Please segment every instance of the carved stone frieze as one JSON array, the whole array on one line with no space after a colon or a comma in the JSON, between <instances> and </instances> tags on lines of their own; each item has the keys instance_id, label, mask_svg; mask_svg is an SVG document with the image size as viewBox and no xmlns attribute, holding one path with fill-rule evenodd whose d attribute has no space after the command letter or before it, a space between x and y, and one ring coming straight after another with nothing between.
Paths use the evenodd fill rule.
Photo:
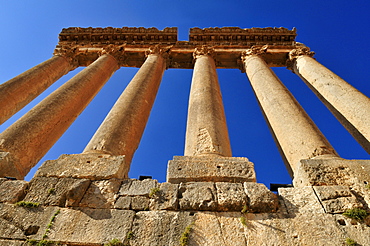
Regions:
<instances>
[{"instance_id":1,"label":"carved stone frieze","mask_svg":"<svg viewBox=\"0 0 370 246\"><path fill-rule=\"evenodd\" d=\"M282 27L278 28L274 27L262 28L250 28L244 29L237 27L224 27L220 28L216 27L217 28L206 28L202 29L198 28L190 28L189 41L192 43L200 43L204 44L207 43L211 45L226 45L224 44L233 45L237 44L240 45L261 45L265 44L276 45L293 45L295 41L296 33L296 29L294 28L291 30Z\"/></svg>"},{"instance_id":2,"label":"carved stone frieze","mask_svg":"<svg viewBox=\"0 0 370 246\"><path fill-rule=\"evenodd\" d=\"M204 55L208 55L213 57L214 55L214 49L215 48L211 47L205 45L203 45L199 47L196 47L193 54L193 58L195 59L199 57L200 56Z\"/></svg>"}]
</instances>

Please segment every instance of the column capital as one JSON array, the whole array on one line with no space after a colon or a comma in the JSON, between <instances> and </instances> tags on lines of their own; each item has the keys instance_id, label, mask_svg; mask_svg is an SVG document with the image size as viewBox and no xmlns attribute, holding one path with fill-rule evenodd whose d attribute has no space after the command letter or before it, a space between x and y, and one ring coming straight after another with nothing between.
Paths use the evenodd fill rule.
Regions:
<instances>
[{"instance_id":1,"label":"column capital","mask_svg":"<svg viewBox=\"0 0 370 246\"><path fill-rule=\"evenodd\" d=\"M102 48L102 49L99 53L100 56L107 54L108 54L114 57L117 61L120 66L123 62L125 57L124 58L125 48L126 44L121 45L117 46L119 45L110 44Z\"/></svg>"},{"instance_id":2,"label":"column capital","mask_svg":"<svg viewBox=\"0 0 370 246\"><path fill-rule=\"evenodd\" d=\"M241 53L241 57L242 61L245 61L249 56L258 55L256 56L266 53L267 49L268 49L268 45L265 45L261 47L252 46L251 48L246 50Z\"/></svg>"},{"instance_id":3,"label":"column capital","mask_svg":"<svg viewBox=\"0 0 370 246\"><path fill-rule=\"evenodd\" d=\"M169 46L161 46L157 44L158 45L150 46L149 48L146 52L145 50L145 55L146 57L150 55L156 54L161 55L165 58L168 58L168 56L173 45Z\"/></svg>"},{"instance_id":4,"label":"column capital","mask_svg":"<svg viewBox=\"0 0 370 246\"><path fill-rule=\"evenodd\" d=\"M300 46L302 47L297 47L289 52L289 56L286 62L286 65L288 69L294 72L293 65L294 67L294 61L299 57L305 55L311 57L313 57L315 53L315 52L310 51L310 48L305 46Z\"/></svg>"},{"instance_id":5,"label":"column capital","mask_svg":"<svg viewBox=\"0 0 370 246\"><path fill-rule=\"evenodd\" d=\"M212 57L213 59L214 57L214 48L210 46L204 45L203 45L199 47L196 47L193 53L193 58L196 59L200 56L204 55L208 55Z\"/></svg>"},{"instance_id":6,"label":"column capital","mask_svg":"<svg viewBox=\"0 0 370 246\"><path fill-rule=\"evenodd\" d=\"M297 47L297 48L290 51L289 54L289 60L291 60L291 61L299 57L299 56L306 55L312 57L314 56L315 52L312 51L311 52L309 47L304 46L302 47Z\"/></svg>"},{"instance_id":7,"label":"column capital","mask_svg":"<svg viewBox=\"0 0 370 246\"><path fill-rule=\"evenodd\" d=\"M60 48L54 50L53 56L61 56L65 58L71 64L72 68L71 71L79 66L78 58L77 60L77 54L79 53L79 49L77 46L67 45L69 46L64 46Z\"/></svg>"}]
</instances>

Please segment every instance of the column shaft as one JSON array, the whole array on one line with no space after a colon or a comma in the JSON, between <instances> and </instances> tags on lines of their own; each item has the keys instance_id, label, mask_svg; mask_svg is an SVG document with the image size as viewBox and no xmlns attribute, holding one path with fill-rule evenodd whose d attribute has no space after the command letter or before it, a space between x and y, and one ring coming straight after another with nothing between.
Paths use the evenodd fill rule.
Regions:
<instances>
[{"instance_id":1,"label":"column shaft","mask_svg":"<svg viewBox=\"0 0 370 246\"><path fill-rule=\"evenodd\" d=\"M206 155L213 154L226 157L230 157L232 156L225 116L219 84L216 71L215 63L212 57L208 55L198 55L196 58L194 68L191 88L189 100L185 150L185 156L191 156Z\"/></svg>"},{"instance_id":2,"label":"column shaft","mask_svg":"<svg viewBox=\"0 0 370 246\"><path fill-rule=\"evenodd\" d=\"M301 55L296 58L293 66L294 72L302 78L305 82L315 93L331 111L343 125L363 147L370 154L370 99L338 76L311 57L306 55Z\"/></svg>"},{"instance_id":3,"label":"column shaft","mask_svg":"<svg viewBox=\"0 0 370 246\"><path fill-rule=\"evenodd\" d=\"M281 82L268 66L263 59L256 55L250 55L245 58L244 62L246 73L268 123L284 159L289 172L292 176L301 159L307 159L318 156L337 156L337 155L330 144L289 91Z\"/></svg>"},{"instance_id":4,"label":"column shaft","mask_svg":"<svg viewBox=\"0 0 370 246\"><path fill-rule=\"evenodd\" d=\"M67 59L61 56L54 56L48 60L34 67L12 79L0 85L0 125L30 102L61 77L69 72L73 68Z\"/></svg>"},{"instance_id":5,"label":"column shaft","mask_svg":"<svg viewBox=\"0 0 370 246\"><path fill-rule=\"evenodd\" d=\"M159 54L153 54L148 56L145 62L121 95L93 137L85 148L84 153L91 152L100 152L115 155L125 155L125 163L127 172L128 172L131 160L139 144L147 122L153 104L166 66L165 59Z\"/></svg>"},{"instance_id":6,"label":"column shaft","mask_svg":"<svg viewBox=\"0 0 370 246\"><path fill-rule=\"evenodd\" d=\"M111 55L105 54L100 57L93 63L75 76L42 101L26 114L2 133L0 135L0 149L3 153L7 153L6 158L0 158L1 176L14 176L18 178L23 178L28 172L44 155L68 128L77 117L89 103L113 73L119 67L115 58Z\"/></svg>"}]
</instances>

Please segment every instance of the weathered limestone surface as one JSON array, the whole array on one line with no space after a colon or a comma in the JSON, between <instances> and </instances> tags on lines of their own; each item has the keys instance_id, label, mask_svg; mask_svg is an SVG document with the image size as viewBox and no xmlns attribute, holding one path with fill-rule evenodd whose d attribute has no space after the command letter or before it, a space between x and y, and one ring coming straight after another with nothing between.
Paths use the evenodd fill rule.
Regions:
<instances>
[{"instance_id":1,"label":"weathered limestone surface","mask_svg":"<svg viewBox=\"0 0 370 246\"><path fill-rule=\"evenodd\" d=\"M79 206L83 207L100 208L113 208L116 200L118 196L118 192L120 188L121 180L113 179L108 180L96 181L92 182L84 195L79 205Z\"/></svg>"},{"instance_id":2,"label":"weathered limestone surface","mask_svg":"<svg viewBox=\"0 0 370 246\"><path fill-rule=\"evenodd\" d=\"M243 184L239 183L231 183L217 182L219 183L215 183L217 192L218 211L239 211L243 210L244 206L247 206L247 196L244 190Z\"/></svg>"},{"instance_id":3,"label":"weathered limestone surface","mask_svg":"<svg viewBox=\"0 0 370 246\"><path fill-rule=\"evenodd\" d=\"M0 182L0 202L3 202L14 203L20 200L25 196L27 187L28 187L28 182L21 180L8 180L6 181Z\"/></svg>"},{"instance_id":4,"label":"weathered limestone surface","mask_svg":"<svg viewBox=\"0 0 370 246\"><path fill-rule=\"evenodd\" d=\"M280 199L282 199L283 205L282 203L283 208L279 208L280 212L285 210L288 215L296 216L295 215L300 213L302 214L309 213L316 213L314 214L326 213L322 206L314 191L313 187L307 186L309 187L293 188L279 188L278 192Z\"/></svg>"},{"instance_id":5,"label":"weathered limestone surface","mask_svg":"<svg viewBox=\"0 0 370 246\"><path fill-rule=\"evenodd\" d=\"M68 177L75 178L80 178L82 179L87 178L93 180L116 178L122 179L127 175L127 171L125 168L125 156L113 156L104 154L90 153L87 154L61 155L58 159L54 160L49 160L43 163L34 176L55 177L64 178Z\"/></svg>"},{"instance_id":6,"label":"weathered limestone surface","mask_svg":"<svg viewBox=\"0 0 370 246\"><path fill-rule=\"evenodd\" d=\"M210 182L194 182L190 183L184 183L180 184L179 191L179 205L181 210L216 210L217 206L217 194L216 189L214 183Z\"/></svg>"},{"instance_id":7,"label":"weathered limestone surface","mask_svg":"<svg viewBox=\"0 0 370 246\"><path fill-rule=\"evenodd\" d=\"M349 160L338 158L330 158L326 159L311 159L301 160L295 173L294 182L295 187L328 185L339 185L348 186L356 188L360 186L362 187L370 181L370 160Z\"/></svg>"},{"instance_id":8,"label":"weathered limestone surface","mask_svg":"<svg viewBox=\"0 0 370 246\"><path fill-rule=\"evenodd\" d=\"M26 239L46 240L58 242L62 245L76 245L81 246L102 245L113 239L118 239L126 245L179 245L180 237L187 238L189 245L234 245L265 246L276 245L286 246L297 245L313 246L320 245L345 245L346 237L357 241L359 245L369 245L370 231L370 219L361 222L345 217L341 214L348 208L368 207L361 198L364 194L356 193L347 186L321 186L294 188L279 188L279 195L281 204L277 206L276 195L270 192L264 185L256 183L196 182L178 184L164 183L160 184L155 180L108 180L92 181L80 179L48 177L35 177L29 185L25 199L29 201L41 201L42 206L35 208L26 208L0 202L0 242L4 245L26 246ZM61 197L77 189L84 197L80 203L74 203L75 207L64 207ZM18 186L17 182L0 179L0 187L6 183ZM247 205L247 213L241 213L239 209ZM181 209L191 211L168 211ZM235 211L237 212L219 212L223 210ZM185 231L189 231L188 235L183 235ZM55 206L49 206L53 201ZM192 229L186 230L187 225ZM69 199L65 199L66 206ZM88 190L86 184L90 184ZM90 208L78 206L90 206Z\"/></svg>"},{"instance_id":9,"label":"weathered limestone surface","mask_svg":"<svg viewBox=\"0 0 370 246\"><path fill-rule=\"evenodd\" d=\"M244 235L244 227L240 221L241 213L226 213L202 212L198 212L195 216L194 224L192 227L193 230L189 238L189 245L226 246L242 245L246 245L246 239Z\"/></svg>"},{"instance_id":10,"label":"weathered limestone surface","mask_svg":"<svg viewBox=\"0 0 370 246\"><path fill-rule=\"evenodd\" d=\"M45 232L47 225L50 221L50 219L55 213L58 209L58 207L47 207L29 208L19 207L14 205L0 204L0 238L3 239L5 238L10 239L25 239L29 236L36 239L40 240L42 236Z\"/></svg>"},{"instance_id":11,"label":"weathered limestone surface","mask_svg":"<svg viewBox=\"0 0 370 246\"><path fill-rule=\"evenodd\" d=\"M100 244L105 243L113 239L118 239L122 241L125 241L127 234L131 230L135 212L130 210L104 209L77 208L75 209L61 209L60 214L58 214L48 235L48 240L67 242L85 245L92 244Z\"/></svg>"},{"instance_id":12,"label":"weathered limestone surface","mask_svg":"<svg viewBox=\"0 0 370 246\"><path fill-rule=\"evenodd\" d=\"M174 156L174 159L169 161L167 172L167 182L173 183L190 182L196 181L201 182L209 181L216 182L256 182L256 177L253 163L246 158L242 157L229 157L207 156Z\"/></svg>"},{"instance_id":13,"label":"weathered limestone surface","mask_svg":"<svg viewBox=\"0 0 370 246\"><path fill-rule=\"evenodd\" d=\"M194 218L189 212L158 211L144 211L136 213L132 229L133 238L130 241L130 245L135 246L140 246L179 245L179 240L186 227L191 224Z\"/></svg>"},{"instance_id":14,"label":"weathered limestone surface","mask_svg":"<svg viewBox=\"0 0 370 246\"><path fill-rule=\"evenodd\" d=\"M87 189L90 184L90 180L86 179L60 178L62 179L52 177L35 177L30 183L29 191L24 199L26 201L39 203L43 205L56 206L76 206L84 195Z\"/></svg>"},{"instance_id":15,"label":"weathered limestone surface","mask_svg":"<svg viewBox=\"0 0 370 246\"><path fill-rule=\"evenodd\" d=\"M151 196L155 199L151 199L150 208L153 210L177 210L179 205L179 201L178 196L179 185L177 184L165 183L161 183L159 189L160 190Z\"/></svg>"},{"instance_id":16,"label":"weathered limestone surface","mask_svg":"<svg viewBox=\"0 0 370 246\"><path fill-rule=\"evenodd\" d=\"M337 156L333 148L322 133L289 91L282 83L279 79L267 65L265 61L251 50L252 53L245 56L244 61L245 70L251 85L261 106L262 110L276 139L276 142L285 158L287 167L292 177L295 172L298 164L301 159L307 159L320 156Z\"/></svg>"},{"instance_id":17,"label":"weathered limestone surface","mask_svg":"<svg viewBox=\"0 0 370 246\"><path fill-rule=\"evenodd\" d=\"M293 68L295 73L300 76L331 111L364 148L370 154L370 98L360 92L341 78L322 65L313 58L307 55L300 55L295 60Z\"/></svg>"},{"instance_id":18,"label":"weathered limestone surface","mask_svg":"<svg viewBox=\"0 0 370 246\"><path fill-rule=\"evenodd\" d=\"M365 206L360 202L359 202L355 196L347 186L313 186L314 189L324 208L326 213L343 213L349 209L358 208L362 208Z\"/></svg>"},{"instance_id":19,"label":"weathered limestone surface","mask_svg":"<svg viewBox=\"0 0 370 246\"><path fill-rule=\"evenodd\" d=\"M248 210L252 212L262 213L267 212L275 212L278 208L278 200L276 194L273 193L269 190L268 190L266 186L262 184L256 183L245 182L244 184L244 188L248 198Z\"/></svg>"}]
</instances>

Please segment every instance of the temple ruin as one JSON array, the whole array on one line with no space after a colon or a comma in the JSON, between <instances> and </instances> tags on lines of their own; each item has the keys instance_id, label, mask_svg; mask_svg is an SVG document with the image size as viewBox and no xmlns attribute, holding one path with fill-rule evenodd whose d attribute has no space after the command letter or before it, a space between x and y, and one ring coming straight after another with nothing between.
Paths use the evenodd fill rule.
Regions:
<instances>
[{"instance_id":1,"label":"temple ruin","mask_svg":"<svg viewBox=\"0 0 370 246\"><path fill-rule=\"evenodd\" d=\"M368 153L370 153L370 99L318 62L309 47L296 41L296 30L283 28L254 28L244 29L237 27L209 28L190 28L189 41L178 41L176 27L166 29L125 27L119 28L87 28L71 27L62 30L52 58L0 85L0 123L4 122L30 102L61 77L78 67L86 67L44 99L17 121L0 134L0 244L12 246L29 245L69 245L79 246L102 245L292 245L370 245L370 160L349 160L341 158L291 93L274 73L270 67L286 67L300 77ZM238 68L247 76L293 181L293 187L281 187L276 194L256 181L254 164L245 157L234 157L232 154L216 68ZM174 68L193 69L189 102L184 156L175 156L168 162L167 182L162 183L150 178L141 180L129 179L128 175L133 155L138 147L165 70ZM112 108L81 154L61 155L58 159L44 162L30 182L22 180L62 135L116 71L127 67L140 68Z\"/></svg>"}]
</instances>

